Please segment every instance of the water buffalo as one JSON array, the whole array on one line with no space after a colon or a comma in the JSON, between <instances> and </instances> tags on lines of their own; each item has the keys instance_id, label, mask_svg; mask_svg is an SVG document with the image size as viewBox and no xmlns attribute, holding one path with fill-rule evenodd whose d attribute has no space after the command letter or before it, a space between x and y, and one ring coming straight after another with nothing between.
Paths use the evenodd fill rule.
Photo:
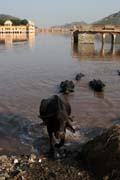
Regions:
<instances>
[{"instance_id":1,"label":"water buffalo","mask_svg":"<svg viewBox=\"0 0 120 180\"><path fill-rule=\"evenodd\" d=\"M120 70L117 70L118 75L120 76Z\"/></svg>"},{"instance_id":2,"label":"water buffalo","mask_svg":"<svg viewBox=\"0 0 120 180\"><path fill-rule=\"evenodd\" d=\"M67 93L74 92L74 88L75 86L73 82L74 81L64 80L66 81L62 81L60 84L60 92L65 93Z\"/></svg>"},{"instance_id":3,"label":"water buffalo","mask_svg":"<svg viewBox=\"0 0 120 180\"><path fill-rule=\"evenodd\" d=\"M81 80L81 78L85 76L84 74L80 73L78 73L75 77L76 82L77 81Z\"/></svg>"},{"instance_id":4,"label":"water buffalo","mask_svg":"<svg viewBox=\"0 0 120 180\"><path fill-rule=\"evenodd\" d=\"M95 91L98 92L102 92L104 87L105 87L105 84L100 80L93 79L93 80L89 82L89 86Z\"/></svg>"},{"instance_id":5,"label":"water buffalo","mask_svg":"<svg viewBox=\"0 0 120 180\"><path fill-rule=\"evenodd\" d=\"M58 148L64 145L65 137L66 127L74 133L75 131L71 124L71 120L70 116L71 112L71 107L69 103L64 101L57 95L53 95L53 96L47 99L43 99L41 102L39 111L40 113L40 117L43 121L47 127L47 129L50 139L50 150L52 151L54 150L53 143L53 135L58 139L60 139L60 142L57 144L55 144L55 147L59 147Z\"/></svg>"}]
</instances>

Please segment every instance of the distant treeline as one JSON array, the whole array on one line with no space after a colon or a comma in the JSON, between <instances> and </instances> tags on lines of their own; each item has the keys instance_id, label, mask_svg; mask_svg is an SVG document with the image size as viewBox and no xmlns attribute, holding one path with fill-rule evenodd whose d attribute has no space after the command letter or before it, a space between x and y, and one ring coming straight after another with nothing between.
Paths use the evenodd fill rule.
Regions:
<instances>
[{"instance_id":1,"label":"distant treeline","mask_svg":"<svg viewBox=\"0 0 120 180\"><path fill-rule=\"evenodd\" d=\"M18 25L16 26L23 25L27 25L28 24L28 20L26 19L20 20L22 19L10 19L11 22L12 20L13 25ZM4 24L6 20L2 19L0 19L0 25L4 25Z\"/></svg>"}]
</instances>

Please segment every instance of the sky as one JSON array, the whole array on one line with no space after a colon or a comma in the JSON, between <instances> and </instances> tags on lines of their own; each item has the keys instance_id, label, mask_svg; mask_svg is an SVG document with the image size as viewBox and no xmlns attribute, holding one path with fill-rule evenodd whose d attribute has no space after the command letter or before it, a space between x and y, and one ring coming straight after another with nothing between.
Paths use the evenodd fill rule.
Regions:
<instances>
[{"instance_id":1,"label":"sky","mask_svg":"<svg viewBox=\"0 0 120 180\"><path fill-rule=\"evenodd\" d=\"M22 19L26 19L31 20L35 22L36 26L43 27L48 27L56 25L62 25L66 23L77 22L84 21L88 23L91 23L98 20L103 18L109 15L117 12L120 11L120 0L0 0L0 14L7 14L12 15L18 17Z\"/></svg>"}]
</instances>

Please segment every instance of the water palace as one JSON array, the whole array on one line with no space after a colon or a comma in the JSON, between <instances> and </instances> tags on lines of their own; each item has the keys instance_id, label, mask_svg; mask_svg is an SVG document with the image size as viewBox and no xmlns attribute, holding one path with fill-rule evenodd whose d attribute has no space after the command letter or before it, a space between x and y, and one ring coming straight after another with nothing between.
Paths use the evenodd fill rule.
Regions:
<instances>
[{"instance_id":1,"label":"water palace","mask_svg":"<svg viewBox=\"0 0 120 180\"><path fill-rule=\"evenodd\" d=\"M12 21L8 20L6 20L4 24L5 25L0 25L0 33L9 33L7 34L14 33L35 33L35 24L32 22L30 21L29 20L27 25L14 25L13 26Z\"/></svg>"}]
</instances>

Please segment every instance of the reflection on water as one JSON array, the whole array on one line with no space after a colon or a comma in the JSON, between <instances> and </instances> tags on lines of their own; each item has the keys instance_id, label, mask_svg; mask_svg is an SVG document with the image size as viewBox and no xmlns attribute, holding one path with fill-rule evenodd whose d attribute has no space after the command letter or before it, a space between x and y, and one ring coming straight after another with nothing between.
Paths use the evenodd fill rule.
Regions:
<instances>
[{"instance_id":1,"label":"reflection on water","mask_svg":"<svg viewBox=\"0 0 120 180\"><path fill-rule=\"evenodd\" d=\"M104 98L104 91L102 92L94 92L94 95L99 98Z\"/></svg>"},{"instance_id":2,"label":"reflection on water","mask_svg":"<svg viewBox=\"0 0 120 180\"><path fill-rule=\"evenodd\" d=\"M28 41L29 42L29 46L32 48L34 46L35 40L35 34L33 33L34 34L21 33L23 34L17 33L13 34L0 34L0 44L11 45L15 42L24 42Z\"/></svg>"},{"instance_id":3,"label":"reflection on water","mask_svg":"<svg viewBox=\"0 0 120 180\"><path fill-rule=\"evenodd\" d=\"M111 59L111 57L113 57L117 59L119 59L120 57L120 49L119 45L111 45L108 49L108 46L106 49L105 44L102 44L101 42L101 47L100 47L96 49L96 44L76 44L72 43L72 56L76 58L86 60L84 59L92 58L96 60L97 59L95 58L100 59L104 58L104 60Z\"/></svg>"},{"instance_id":4,"label":"reflection on water","mask_svg":"<svg viewBox=\"0 0 120 180\"><path fill-rule=\"evenodd\" d=\"M47 98L54 94L59 94L59 90L58 87L61 81L67 80L73 80L75 84L75 92L69 95L61 96L69 101L72 107L72 116L74 116L74 120L73 124L76 128L76 132L74 135L68 132L67 135L66 142L84 142L90 138L99 134L105 128L120 122L120 78L116 70L120 69L120 44L116 45L114 53L111 50L110 44L106 44L101 52L101 44L97 41L95 45L82 45L78 47L71 45L71 40L69 36L45 34L39 34L35 37L26 35L22 36L17 34L11 35L6 34L5 36L1 36L0 53L1 56L0 61L0 141L5 139L1 135L14 137L27 143L29 139L29 144L32 145L33 141L38 143L35 138L40 139L39 148L41 144L45 144L49 141L43 139L49 136L47 136L45 131L40 126L41 131L36 127L34 123L39 123L38 115L40 102L43 98ZM101 79L106 86L103 93L94 93L89 87L88 82L93 79ZM80 72L86 75L78 82L75 81L75 75ZM42 129L45 133L43 136ZM72 57L71 54L71 48L72 50ZM1 142L0 149L2 146ZM35 133L32 130L34 129ZM8 145L10 147L9 142Z\"/></svg>"}]
</instances>

